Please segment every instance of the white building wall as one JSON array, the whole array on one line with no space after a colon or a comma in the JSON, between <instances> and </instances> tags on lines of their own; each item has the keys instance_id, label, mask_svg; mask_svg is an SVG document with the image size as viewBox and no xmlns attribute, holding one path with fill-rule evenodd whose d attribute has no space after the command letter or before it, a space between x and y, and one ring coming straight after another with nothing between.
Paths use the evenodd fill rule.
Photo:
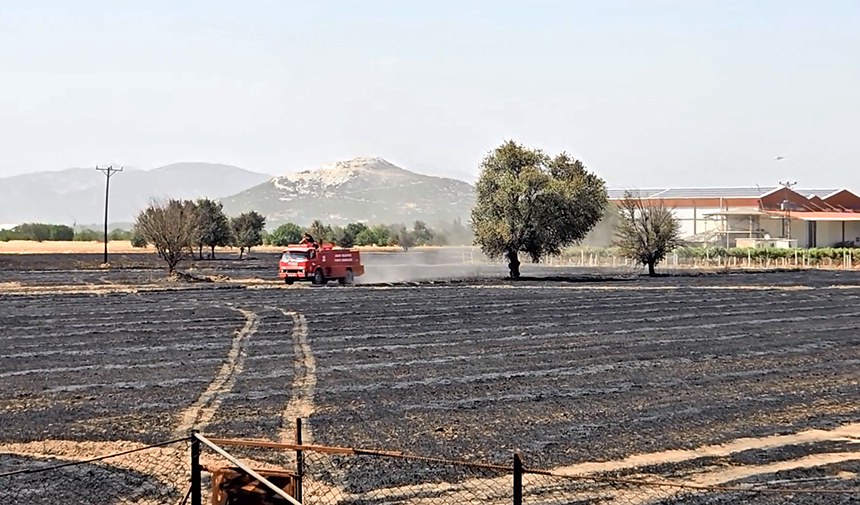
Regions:
<instances>
[{"instance_id":1,"label":"white building wall","mask_svg":"<svg viewBox=\"0 0 860 505\"><path fill-rule=\"evenodd\" d=\"M705 218L704 216L711 213L720 211L716 208L697 209L689 208L675 208L674 213L681 226L681 236L686 237L721 228L722 224L722 218Z\"/></svg>"},{"instance_id":2,"label":"white building wall","mask_svg":"<svg viewBox=\"0 0 860 505\"><path fill-rule=\"evenodd\" d=\"M856 245L860 246L860 222L845 222L845 241L855 241Z\"/></svg>"},{"instance_id":3,"label":"white building wall","mask_svg":"<svg viewBox=\"0 0 860 505\"><path fill-rule=\"evenodd\" d=\"M842 221L821 221L817 223L817 247L831 247L842 241Z\"/></svg>"},{"instance_id":4,"label":"white building wall","mask_svg":"<svg viewBox=\"0 0 860 505\"><path fill-rule=\"evenodd\" d=\"M795 219L791 219L791 238L797 240L797 247L810 247L810 238L808 232L808 226L806 221Z\"/></svg>"},{"instance_id":5,"label":"white building wall","mask_svg":"<svg viewBox=\"0 0 860 505\"><path fill-rule=\"evenodd\" d=\"M775 219L764 217L760 217L759 221L759 225L762 230L772 238L781 238L783 234L783 221L780 219Z\"/></svg>"},{"instance_id":6,"label":"white building wall","mask_svg":"<svg viewBox=\"0 0 860 505\"><path fill-rule=\"evenodd\" d=\"M703 217L722 210L718 208L675 208L674 212L681 225L681 237L685 238L697 234L714 231L724 231L723 227L725 222L722 216ZM819 221L817 225L815 242L818 247L830 247L842 241L842 221ZM779 238L783 236L783 219L760 216L755 218L753 224L754 236L762 238L766 233L772 238ZM729 230L742 233L731 233L730 243L734 247L736 238L744 238L749 236L750 223L748 217L742 217L730 216L728 220ZM797 247L810 247L810 241L808 235L807 222L792 217L791 222L791 238L797 241ZM860 222L845 222L845 240L850 241L857 240L860 246ZM725 235L719 242L725 246Z\"/></svg>"}]
</instances>

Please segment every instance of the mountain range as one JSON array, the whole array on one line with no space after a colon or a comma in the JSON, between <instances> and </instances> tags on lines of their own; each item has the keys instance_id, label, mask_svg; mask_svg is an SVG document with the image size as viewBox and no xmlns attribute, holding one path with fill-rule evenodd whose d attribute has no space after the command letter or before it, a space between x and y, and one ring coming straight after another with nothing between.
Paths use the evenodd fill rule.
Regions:
<instances>
[{"instance_id":1,"label":"mountain range","mask_svg":"<svg viewBox=\"0 0 860 505\"><path fill-rule=\"evenodd\" d=\"M222 200L226 214L236 214L251 208L267 216L270 223L293 222L305 225L316 219L333 224L344 224L355 221L392 223L422 220L432 223L448 222L458 219L467 219L473 204L472 185L459 180L418 174L396 166L380 157L361 157L350 160L335 162L314 170L293 173L278 177Z\"/></svg>"},{"instance_id":2,"label":"mountain range","mask_svg":"<svg viewBox=\"0 0 860 505\"><path fill-rule=\"evenodd\" d=\"M71 168L66 170L26 174L0 179L0 223L42 222L64 224L104 222L105 175L92 168ZM111 222L130 222L153 199L215 197L233 194L270 179L270 175L256 173L232 166L206 163L178 163L151 170L126 169L110 178L110 203L109 216Z\"/></svg>"},{"instance_id":3,"label":"mountain range","mask_svg":"<svg viewBox=\"0 0 860 505\"><path fill-rule=\"evenodd\" d=\"M316 219L335 224L357 221L372 222L409 222L420 219L432 223L468 218L473 200L472 186L460 180L422 175L398 167L381 158L367 157L335 162L317 169L274 177L232 166L207 163L178 163L151 170L129 169L110 177L110 223L132 222L137 213L153 199L206 197L220 200L229 216L254 209L267 216L270 225L290 220L304 226ZM93 168L71 168L66 170L25 174L0 179L0 223L41 222L63 224L99 223L103 221L105 186L105 176Z\"/></svg>"}]
</instances>

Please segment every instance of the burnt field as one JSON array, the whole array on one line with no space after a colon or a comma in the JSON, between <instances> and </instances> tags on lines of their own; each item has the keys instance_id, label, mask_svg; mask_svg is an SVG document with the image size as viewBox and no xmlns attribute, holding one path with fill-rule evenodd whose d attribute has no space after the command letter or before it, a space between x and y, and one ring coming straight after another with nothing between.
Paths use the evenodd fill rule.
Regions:
<instances>
[{"instance_id":1,"label":"burnt field","mask_svg":"<svg viewBox=\"0 0 860 505\"><path fill-rule=\"evenodd\" d=\"M68 445L92 441L158 442L196 426L209 435L292 440L294 417L306 417L314 443L397 450L431 456L506 464L517 450L529 466L575 472L607 472L622 476L641 472L670 476L710 473L717 483L767 481L773 468L808 475L853 475L860 457L852 440L860 436L860 291L847 273L775 273L770 286L763 275L620 281L611 283L565 282L480 283L435 287L275 288L255 289L225 286L101 294L0 294L0 454L1 468L31 443Z\"/></svg>"},{"instance_id":2,"label":"burnt field","mask_svg":"<svg viewBox=\"0 0 860 505\"><path fill-rule=\"evenodd\" d=\"M0 254L0 282L14 282L32 286L125 284L133 285L162 283L166 276L166 266L153 251L129 254L110 254L111 269L100 268L103 258L102 254ZM406 251L362 251L362 261L368 269L366 275L357 280L364 283L383 283L460 278L497 278L505 275L506 269L500 264L488 264L483 256L469 248L433 248ZM277 268L280 252L254 251L240 260L234 252L219 252L216 260L200 260L190 259L180 264L179 270L202 277L211 277L220 281L258 281L278 283ZM525 268L526 273L540 271L539 267Z\"/></svg>"},{"instance_id":3,"label":"burnt field","mask_svg":"<svg viewBox=\"0 0 860 505\"><path fill-rule=\"evenodd\" d=\"M130 254L114 254L110 255L111 269L99 268L103 258L101 254L0 254L0 289L19 286L37 288L41 291L55 287L87 287L92 289L126 287L182 287L168 281L164 263L152 252ZM402 285L434 283L459 283L499 285L508 273L505 264L491 262L471 248L450 247L398 251L365 251L360 254L367 273L355 280L359 285ZM860 271L824 270L703 270L679 270L647 281L649 286L744 285L824 287L838 285L860 285ZM255 251L240 261L235 253L220 253L216 260L188 260L180 264L179 270L192 275L222 283L282 285L276 274L279 253ZM561 283L628 282L640 280L642 270L623 267L547 266L524 263L521 269L526 285L531 281Z\"/></svg>"}]
</instances>

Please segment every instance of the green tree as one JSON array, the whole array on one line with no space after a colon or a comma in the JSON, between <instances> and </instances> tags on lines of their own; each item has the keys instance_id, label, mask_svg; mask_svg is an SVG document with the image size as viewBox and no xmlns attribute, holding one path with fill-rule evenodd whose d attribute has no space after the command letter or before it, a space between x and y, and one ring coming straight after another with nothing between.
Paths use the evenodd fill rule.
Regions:
<instances>
[{"instance_id":1,"label":"green tree","mask_svg":"<svg viewBox=\"0 0 860 505\"><path fill-rule=\"evenodd\" d=\"M351 234L350 230L346 227L335 226L332 228L331 239L332 243L333 243L340 247L349 248L355 246L355 236Z\"/></svg>"},{"instance_id":2,"label":"green tree","mask_svg":"<svg viewBox=\"0 0 860 505\"><path fill-rule=\"evenodd\" d=\"M378 246L383 247L393 245L394 241L392 238L388 227L384 225L377 225L366 228L357 235L355 243L361 246Z\"/></svg>"},{"instance_id":3,"label":"green tree","mask_svg":"<svg viewBox=\"0 0 860 505\"><path fill-rule=\"evenodd\" d=\"M120 228L116 228L110 232L108 236L109 240L114 241L124 241L131 240L132 234L131 232L124 230Z\"/></svg>"},{"instance_id":4,"label":"green tree","mask_svg":"<svg viewBox=\"0 0 860 505\"><path fill-rule=\"evenodd\" d=\"M84 229L75 233L74 240L77 241L89 242L94 241L103 241L103 233L95 230L89 229Z\"/></svg>"},{"instance_id":5,"label":"green tree","mask_svg":"<svg viewBox=\"0 0 860 505\"><path fill-rule=\"evenodd\" d=\"M356 236L355 241L355 245L362 246L367 246L374 245L375 238L373 232L368 228L366 228L360 232Z\"/></svg>"},{"instance_id":6,"label":"green tree","mask_svg":"<svg viewBox=\"0 0 860 505\"><path fill-rule=\"evenodd\" d=\"M414 234L407 229L405 225L401 224L393 225L389 228L390 243L398 245L405 251L407 251L415 245L415 239Z\"/></svg>"},{"instance_id":7,"label":"green tree","mask_svg":"<svg viewBox=\"0 0 860 505\"><path fill-rule=\"evenodd\" d=\"M70 241L74 240L74 231L71 227L64 225L55 225L51 227L50 234L50 240L55 241Z\"/></svg>"},{"instance_id":8,"label":"green tree","mask_svg":"<svg viewBox=\"0 0 860 505\"><path fill-rule=\"evenodd\" d=\"M345 232L353 237L357 237L361 233L366 230L367 230L367 226L363 223L359 222L350 223L345 226Z\"/></svg>"},{"instance_id":9,"label":"green tree","mask_svg":"<svg viewBox=\"0 0 860 505\"><path fill-rule=\"evenodd\" d=\"M327 242L331 242L332 236L332 227L324 224L321 220L314 220L307 231L314 239L316 242L321 244Z\"/></svg>"},{"instance_id":10,"label":"green tree","mask_svg":"<svg viewBox=\"0 0 860 505\"><path fill-rule=\"evenodd\" d=\"M282 247L292 244L297 244L301 239L303 235L303 231L301 227L293 223L286 223L281 225L269 234L269 244Z\"/></svg>"},{"instance_id":11,"label":"green tree","mask_svg":"<svg viewBox=\"0 0 860 505\"><path fill-rule=\"evenodd\" d=\"M215 259L215 248L229 245L231 242L232 231L229 220L223 211L223 205L219 202L208 199L200 199L196 202L195 209L195 236L198 247L198 257L202 260L202 248L207 246L210 250L210 259Z\"/></svg>"},{"instance_id":12,"label":"green tree","mask_svg":"<svg viewBox=\"0 0 860 505\"><path fill-rule=\"evenodd\" d=\"M431 245L434 243L435 235L434 231L429 228L424 221L414 221L412 233L416 245Z\"/></svg>"},{"instance_id":13,"label":"green tree","mask_svg":"<svg viewBox=\"0 0 860 505\"><path fill-rule=\"evenodd\" d=\"M488 154L482 162L480 175L476 187L476 204L472 211L475 241L487 256L493 258L504 257L508 259L511 278L518 278L520 274L519 252L528 254L534 262L547 255L559 254L563 248L582 240L588 232L601 218L608 201L604 181L586 169L583 163L564 153L551 157L539 150L527 148L509 140Z\"/></svg>"},{"instance_id":14,"label":"green tree","mask_svg":"<svg viewBox=\"0 0 860 505\"><path fill-rule=\"evenodd\" d=\"M134 227L147 242L154 245L160 257L167 263L169 274L174 274L178 264L192 254L191 250L195 236L195 216L193 202L171 199L164 204L152 203L137 216Z\"/></svg>"},{"instance_id":15,"label":"green tree","mask_svg":"<svg viewBox=\"0 0 860 505\"><path fill-rule=\"evenodd\" d=\"M39 242L47 241L50 240L51 230L49 225L38 223L26 223L14 228L29 240L33 240Z\"/></svg>"},{"instance_id":16,"label":"green tree","mask_svg":"<svg viewBox=\"0 0 860 505\"><path fill-rule=\"evenodd\" d=\"M648 267L650 277L656 275L655 267L667 254L681 245L680 236L680 224L671 209L667 208L663 200L645 200L636 196L632 192L627 192L619 205L619 221L616 226L616 239L615 244L619 249L621 255Z\"/></svg>"},{"instance_id":17,"label":"green tree","mask_svg":"<svg viewBox=\"0 0 860 505\"><path fill-rule=\"evenodd\" d=\"M333 230L334 235L333 239L335 243L341 247L352 247L356 245L362 245L359 241L359 236L367 230L367 226L359 222L354 223L349 223L339 231L337 229Z\"/></svg>"},{"instance_id":18,"label":"green tree","mask_svg":"<svg viewBox=\"0 0 860 505\"><path fill-rule=\"evenodd\" d=\"M240 260L246 249L250 252L252 247L257 246L262 244L262 232L265 226L265 217L254 211L249 211L233 218L230 221L232 232L232 241L233 245L240 248Z\"/></svg>"},{"instance_id":19,"label":"green tree","mask_svg":"<svg viewBox=\"0 0 860 505\"><path fill-rule=\"evenodd\" d=\"M146 237L142 233L135 229L132 234L130 241L132 247L137 248L143 248L147 247L148 243Z\"/></svg>"}]
</instances>

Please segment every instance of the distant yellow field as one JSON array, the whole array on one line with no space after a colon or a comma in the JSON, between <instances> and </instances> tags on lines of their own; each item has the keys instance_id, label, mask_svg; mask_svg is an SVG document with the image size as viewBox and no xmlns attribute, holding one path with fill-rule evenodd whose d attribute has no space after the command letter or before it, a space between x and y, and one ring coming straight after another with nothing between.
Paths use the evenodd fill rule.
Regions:
<instances>
[{"instance_id":1,"label":"distant yellow field","mask_svg":"<svg viewBox=\"0 0 860 505\"><path fill-rule=\"evenodd\" d=\"M96 253L103 252L105 244L97 242L59 241L51 241L41 242L29 241L9 241L7 242L0 242L0 254L48 254L52 253L63 254L75 254ZM120 253L141 252L146 250L139 248L132 248L130 241L111 241L109 244L109 252Z\"/></svg>"},{"instance_id":2,"label":"distant yellow field","mask_svg":"<svg viewBox=\"0 0 860 505\"><path fill-rule=\"evenodd\" d=\"M76 254L101 253L105 249L102 242L54 241L39 242L31 241L9 241L0 243L0 254ZM130 241L110 241L109 246L109 252L117 254L136 253L154 250L151 246L145 249L132 247ZM279 252L283 248L275 246L261 246L253 248L254 251L271 252ZM398 247L386 247L382 248L372 247L365 248L361 250L392 251L400 250ZM232 248L219 248L215 251L238 253L238 249Z\"/></svg>"}]
</instances>

